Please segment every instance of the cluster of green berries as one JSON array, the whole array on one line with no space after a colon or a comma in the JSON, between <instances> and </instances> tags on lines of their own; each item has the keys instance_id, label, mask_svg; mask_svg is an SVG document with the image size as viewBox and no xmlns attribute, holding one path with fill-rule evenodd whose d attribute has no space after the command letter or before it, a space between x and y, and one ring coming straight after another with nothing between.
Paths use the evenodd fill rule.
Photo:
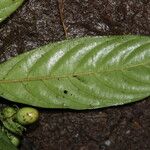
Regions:
<instances>
[{"instance_id":1,"label":"cluster of green berries","mask_svg":"<svg viewBox=\"0 0 150 150\"><path fill-rule=\"evenodd\" d=\"M20 143L20 138L22 135L23 131L27 130L26 129L25 126L31 124L32 124L37 121L39 117L39 113L35 108L29 107L25 107L18 109L20 108L10 107L4 107L0 112L0 118L1 126L1 130L6 133L11 142L16 146L18 146Z\"/></svg>"}]
</instances>

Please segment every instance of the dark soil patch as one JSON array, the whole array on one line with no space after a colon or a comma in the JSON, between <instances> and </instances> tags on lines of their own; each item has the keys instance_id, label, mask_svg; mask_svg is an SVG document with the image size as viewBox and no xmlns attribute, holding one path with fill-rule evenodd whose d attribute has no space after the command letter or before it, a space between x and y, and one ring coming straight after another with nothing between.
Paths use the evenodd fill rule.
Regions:
<instances>
[{"instance_id":1,"label":"dark soil patch","mask_svg":"<svg viewBox=\"0 0 150 150\"><path fill-rule=\"evenodd\" d=\"M21 150L81 150L150 150L150 102L148 98L144 100L133 104L122 106L86 111L58 110L40 109L41 115L39 122L29 127L28 131L25 133ZM67 28L67 34L69 38L78 36L79 37L89 35L131 34L150 35L150 0L64 0L64 22ZM65 39L65 35L60 16L58 1L56 0L27 0L22 7L4 22L0 26L0 62L4 62L10 58L44 44ZM1 101L1 105L9 104L3 99Z\"/></svg>"}]
</instances>

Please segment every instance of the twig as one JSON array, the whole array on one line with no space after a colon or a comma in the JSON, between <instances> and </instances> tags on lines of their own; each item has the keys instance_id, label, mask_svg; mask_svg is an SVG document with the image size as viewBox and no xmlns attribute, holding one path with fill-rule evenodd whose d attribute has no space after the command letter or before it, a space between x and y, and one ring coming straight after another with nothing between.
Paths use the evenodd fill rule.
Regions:
<instances>
[{"instance_id":1,"label":"twig","mask_svg":"<svg viewBox=\"0 0 150 150\"><path fill-rule=\"evenodd\" d=\"M68 38L67 28L64 21L64 0L58 0L59 9L60 17L63 28L66 39Z\"/></svg>"}]
</instances>

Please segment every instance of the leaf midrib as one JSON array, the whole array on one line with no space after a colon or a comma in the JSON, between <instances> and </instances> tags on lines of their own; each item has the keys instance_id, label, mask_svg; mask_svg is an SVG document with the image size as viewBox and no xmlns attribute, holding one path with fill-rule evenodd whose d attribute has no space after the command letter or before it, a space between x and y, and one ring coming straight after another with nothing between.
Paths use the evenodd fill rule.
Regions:
<instances>
[{"instance_id":1,"label":"leaf midrib","mask_svg":"<svg viewBox=\"0 0 150 150\"><path fill-rule=\"evenodd\" d=\"M96 72L92 71L87 72L83 71L85 72L74 73L71 73L60 75L43 76L32 77L19 79L5 80L0 80L0 84L13 83L28 82L36 81L45 80L60 79L64 79L66 78L78 76L78 77L85 76L93 76L97 74L110 72L119 71L126 71L131 68L139 67L140 66L144 66L150 63L150 61L147 61L147 62L134 65L132 65L122 68L117 68L108 70L94 71Z\"/></svg>"}]
</instances>

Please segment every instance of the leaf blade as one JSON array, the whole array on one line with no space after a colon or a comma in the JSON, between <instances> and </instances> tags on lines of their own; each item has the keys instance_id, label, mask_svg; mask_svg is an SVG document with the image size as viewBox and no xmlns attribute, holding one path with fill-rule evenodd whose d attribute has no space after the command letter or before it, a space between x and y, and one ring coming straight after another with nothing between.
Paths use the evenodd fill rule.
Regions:
<instances>
[{"instance_id":1,"label":"leaf blade","mask_svg":"<svg viewBox=\"0 0 150 150\"><path fill-rule=\"evenodd\" d=\"M22 4L24 0L1 0L0 3L0 22L1 22L7 18L9 16Z\"/></svg>"},{"instance_id":2,"label":"leaf blade","mask_svg":"<svg viewBox=\"0 0 150 150\"><path fill-rule=\"evenodd\" d=\"M2 96L15 101L41 107L56 108L86 109L97 108L123 104L136 101L149 96L150 94L150 38L142 36L112 36L108 37L89 37L55 43L37 49L19 56L1 65L0 82L0 91Z\"/></svg>"},{"instance_id":3,"label":"leaf blade","mask_svg":"<svg viewBox=\"0 0 150 150\"><path fill-rule=\"evenodd\" d=\"M17 150L17 149L10 141L5 133L0 130L0 150Z\"/></svg>"}]
</instances>

